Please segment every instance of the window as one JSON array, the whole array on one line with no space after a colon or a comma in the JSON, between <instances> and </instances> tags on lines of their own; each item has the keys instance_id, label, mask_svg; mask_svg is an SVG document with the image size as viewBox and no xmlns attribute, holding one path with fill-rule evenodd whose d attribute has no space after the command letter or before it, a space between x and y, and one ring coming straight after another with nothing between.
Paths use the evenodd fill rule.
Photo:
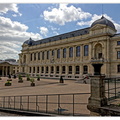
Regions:
<instances>
[{"instance_id":1,"label":"window","mask_svg":"<svg viewBox=\"0 0 120 120\"><path fill-rule=\"evenodd\" d=\"M47 51L47 59L49 59L49 51Z\"/></svg>"},{"instance_id":2,"label":"window","mask_svg":"<svg viewBox=\"0 0 120 120\"><path fill-rule=\"evenodd\" d=\"M62 74L65 74L65 66L62 66Z\"/></svg>"},{"instance_id":3,"label":"window","mask_svg":"<svg viewBox=\"0 0 120 120\"><path fill-rule=\"evenodd\" d=\"M33 67L33 73L35 73L35 67Z\"/></svg>"},{"instance_id":4,"label":"window","mask_svg":"<svg viewBox=\"0 0 120 120\"><path fill-rule=\"evenodd\" d=\"M38 54L38 60L40 60L40 51Z\"/></svg>"},{"instance_id":5,"label":"window","mask_svg":"<svg viewBox=\"0 0 120 120\"><path fill-rule=\"evenodd\" d=\"M57 66L56 69L56 73L59 73L59 66Z\"/></svg>"},{"instance_id":6,"label":"window","mask_svg":"<svg viewBox=\"0 0 120 120\"><path fill-rule=\"evenodd\" d=\"M86 66L83 66L83 74L87 74L88 72L88 66L84 65Z\"/></svg>"},{"instance_id":7,"label":"window","mask_svg":"<svg viewBox=\"0 0 120 120\"><path fill-rule=\"evenodd\" d=\"M36 53L34 53L34 60L36 60Z\"/></svg>"},{"instance_id":8,"label":"window","mask_svg":"<svg viewBox=\"0 0 120 120\"><path fill-rule=\"evenodd\" d=\"M58 49L57 52L57 58L60 58L60 49Z\"/></svg>"},{"instance_id":9,"label":"window","mask_svg":"<svg viewBox=\"0 0 120 120\"><path fill-rule=\"evenodd\" d=\"M51 73L54 73L54 67L52 65L51 69Z\"/></svg>"},{"instance_id":10,"label":"window","mask_svg":"<svg viewBox=\"0 0 120 120\"><path fill-rule=\"evenodd\" d=\"M46 68L46 73L48 73L48 65Z\"/></svg>"},{"instance_id":11,"label":"window","mask_svg":"<svg viewBox=\"0 0 120 120\"><path fill-rule=\"evenodd\" d=\"M66 58L66 48L64 48L63 51L63 58Z\"/></svg>"},{"instance_id":12,"label":"window","mask_svg":"<svg viewBox=\"0 0 120 120\"><path fill-rule=\"evenodd\" d=\"M117 41L117 45L120 45L120 41Z\"/></svg>"},{"instance_id":13,"label":"window","mask_svg":"<svg viewBox=\"0 0 120 120\"><path fill-rule=\"evenodd\" d=\"M52 50L52 56L54 56L54 50Z\"/></svg>"},{"instance_id":14,"label":"window","mask_svg":"<svg viewBox=\"0 0 120 120\"><path fill-rule=\"evenodd\" d=\"M29 69L29 73L31 73L31 66Z\"/></svg>"},{"instance_id":15,"label":"window","mask_svg":"<svg viewBox=\"0 0 120 120\"><path fill-rule=\"evenodd\" d=\"M117 51L117 59L120 59L120 51Z\"/></svg>"},{"instance_id":16,"label":"window","mask_svg":"<svg viewBox=\"0 0 120 120\"><path fill-rule=\"evenodd\" d=\"M39 67L37 67L37 73L39 73Z\"/></svg>"},{"instance_id":17,"label":"window","mask_svg":"<svg viewBox=\"0 0 120 120\"><path fill-rule=\"evenodd\" d=\"M42 52L42 60L44 60L44 52Z\"/></svg>"},{"instance_id":18,"label":"window","mask_svg":"<svg viewBox=\"0 0 120 120\"><path fill-rule=\"evenodd\" d=\"M88 56L88 45L85 45L84 48L84 56Z\"/></svg>"},{"instance_id":19,"label":"window","mask_svg":"<svg viewBox=\"0 0 120 120\"><path fill-rule=\"evenodd\" d=\"M79 66L76 66L76 74L79 74Z\"/></svg>"},{"instance_id":20,"label":"window","mask_svg":"<svg viewBox=\"0 0 120 120\"><path fill-rule=\"evenodd\" d=\"M69 66L69 74L72 74L72 66Z\"/></svg>"},{"instance_id":21,"label":"window","mask_svg":"<svg viewBox=\"0 0 120 120\"><path fill-rule=\"evenodd\" d=\"M76 49L76 57L79 57L80 55L80 46L77 46Z\"/></svg>"},{"instance_id":22,"label":"window","mask_svg":"<svg viewBox=\"0 0 120 120\"><path fill-rule=\"evenodd\" d=\"M117 72L120 72L120 65L118 65L117 68Z\"/></svg>"},{"instance_id":23,"label":"window","mask_svg":"<svg viewBox=\"0 0 120 120\"><path fill-rule=\"evenodd\" d=\"M69 50L69 57L73 57L73 47L70 47Z\"/></svg>"},{"instance_id":24,"label":"window","mask_svg":"<svg viewBox=\"0 0 120 120\"><path fill-rule=\"evenodd\" d=\"M30 56L31 56L31 62L32 60L32 52Z\"/></svg>"},{"instance_id":25,"label":"window","mask_svg":"<svg viewBox=\"0 0 120 120\"><path fill-rule=\"evenodd\" d=\"M44 73L44 67L41 68L42 73Z\"/></svg>"}]
</instances>

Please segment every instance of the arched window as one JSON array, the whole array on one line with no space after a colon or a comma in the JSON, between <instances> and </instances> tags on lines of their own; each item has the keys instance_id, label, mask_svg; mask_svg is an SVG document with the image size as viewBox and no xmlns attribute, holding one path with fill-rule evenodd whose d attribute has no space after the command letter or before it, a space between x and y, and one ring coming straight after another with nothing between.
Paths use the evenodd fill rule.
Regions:
<instances>
[{"instance_id":1,"label":"arched window","mask_svg":"<svg viewBox=\"0 0 120 120\"><path fill-rule=\"evenodd\" d=\"M76 49L76 57L79 57L80 55L80 46L77 46Z\"/></svg>"},{"instance_id":2,"label":"arched window","mask_svg":"<svg viewBox=\"0 0 120 120\"><path fill-rule=\"evenodd\" d=\"M76 74L79 74L80 73L79 66L76 66Z\"/></svg>"},{"instance_id":3,"label":"arched window","mask_svg":"<svg viewBox=\"0 0 120 120\"><path fill-rule=\"evenodd\" d=\"M69 66L69 74L72 74L72 66Z\"/></svg>"},{"instance_id":4,"label":"arched window","mask_svg":"<svg viewBox=\"0 0 120 120\"><path fill-rule=\"evenodd\" d=\"M59 66L57 66L56 69L56 73L59 73Z\"/></svg>"},{"instance_id":5,"label":"arched window","mask_svg":"<svg viewBox=\"0 0 120 120\"><path fill-rule=\"evenodd\" d=\"M62 74L65 74L65 66L62 66Z\"/></svg>"},{"instance_id":6,"label":"arched window","mask_svg":"<svg viewBox=\"0 0 120 120\"><path fill-rule=\"evenodd\" d=\"M119 74L120 70L120 65L117 65L117 71Z\"/></svg>"},{"instance_id":7,"label":"arched window","mask_svg":"<svg viewBox=\"0 0 120 120\"><path fill-rule=\"evenodd\" d=\"M83 67L83 74L87 74L88 72L88 66L86 65L84 66Z\"/></svg>"},{"instance_id":8,"label":"arched window","mask_svg":"<svg viewBox=\"0 0 120 120\"><path fill-rule=\"evenodd\" d=\"M88 56L88 45L85 45L84 48L84 56Z\"/></svg>"},{"instance_id":9,"label":"arched window","mask_svg":"<svg viewBox=\"0 0 120 120\"><path fill-rule=\"evenodd\" d=\"M69 50L69 57L73 57L73 47L70 47Z\"/></svg>"},{"instance_id":10,"label":"arched window","mask_svg":"<svg viewBox=\"0 0 120 120\"><path fill-rule=\"evenodd\" d=\"M66 48L64 48L63 51L63 58L66 58Z\"/></svg>"}]
</instances>

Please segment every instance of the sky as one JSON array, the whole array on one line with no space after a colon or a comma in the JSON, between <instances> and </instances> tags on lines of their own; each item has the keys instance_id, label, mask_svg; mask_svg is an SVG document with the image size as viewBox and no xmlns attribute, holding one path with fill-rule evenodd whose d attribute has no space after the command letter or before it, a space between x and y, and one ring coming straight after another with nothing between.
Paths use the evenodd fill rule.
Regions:
<instances>
[{"instance_id":1,"label":"sky","mask_svg":"<svg viewBox=\"0 0 120 120\"><path fill-rule=\"evenodd\" d=\"M105 3L101 4L89 3L0 3L0 59L3 59L2 60L11 58L14 59L19 59L19 55L17 54L21 53L22 45L23 43L31 37L34 41L38 40L69 32L88 27L90 27L92 23L96 20L101 18L102 14L108 19L113 22L117 30L117 33L120 33L120 12L119 14L120 8L120 3L114 4L116 3Z\"/></svg>"}]
</instances>

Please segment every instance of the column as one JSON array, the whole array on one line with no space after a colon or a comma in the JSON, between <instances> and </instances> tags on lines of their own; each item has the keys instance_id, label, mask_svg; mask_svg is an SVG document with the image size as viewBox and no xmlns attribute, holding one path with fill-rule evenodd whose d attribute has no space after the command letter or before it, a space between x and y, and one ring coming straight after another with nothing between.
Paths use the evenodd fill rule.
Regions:
<instances>
[{"instance_id":1,"label":"column","mask_svg":"<svg viewBox=\"0 0 120 120\"><path fill-rule=\"evenodd\" d=\"M84 49L83 51L84 47L83 49L83 43L80 48L81 48L80 52L81 50L81 61L83 61L84 53Z\"/></svg>"},{"instance_id":2,"label":"column","mask_svg":"<svg viewBox=\"0 0 120 120\"><path fill-rule=\"evenodd\" d=\"M2 66L2 76L4 76L4 66Z\"/></svg>"},{"instance_id":3,"label":"column","mask_svg":"<svg viewBox=\"0 0 120 120\"><path fill-rule=\"evenodd\" d=\"M75 76L75 65L72 65L72 74L74 78Z\"/></svg>"},{"instance_id":4,"label":"column","mask_svg":"<svg viewBox=\"0 0 120 120\"><path fill-rule=\"evenodd\" d=\"M99 107L101 107L107 105L107 99L105 95L105 85L104 80L105 76L101 76L97 75L98 76L91 76L91 95L89 99L88 98L88 103L87 107L90 111L90 115L93 116L99 116L100 114Z\"/></svg>"},{"instance_id":5,"label":"column","mask_svg":"<svg viewBox=\"0 0 120 120\"><path fill-rule=\"evenodd\" d=\"M68 65L66 65L65 67L66 71L65 74L68 78Z\"/></svg>"},{"instance_id":6,"label":"column","mask_svg":"<svg viewBox=\"0 0 120 120\"><path fill-rule=\"evenodd\" d=\"M62 66L60 64L59 69L59 74L61 77L62 73Z\"/></svg>"}]
</instances>

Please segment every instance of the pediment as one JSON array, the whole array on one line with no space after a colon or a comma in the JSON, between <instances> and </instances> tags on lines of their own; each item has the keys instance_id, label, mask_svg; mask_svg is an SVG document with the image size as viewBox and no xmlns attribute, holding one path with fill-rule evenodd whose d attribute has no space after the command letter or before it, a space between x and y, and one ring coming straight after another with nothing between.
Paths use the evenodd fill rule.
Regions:
<instances>
[{"instance_id":1,"label":"pediment","mask_svg":"<svg viewBox=\"0 0 120 120\"><path fill-rule=\"evenodd\" d=\"M98 24L97 24L96 25L90 28L90 30L96 30L101 29L105 27L106 27L106 25Z\"/></svg>"}]
</instances>

